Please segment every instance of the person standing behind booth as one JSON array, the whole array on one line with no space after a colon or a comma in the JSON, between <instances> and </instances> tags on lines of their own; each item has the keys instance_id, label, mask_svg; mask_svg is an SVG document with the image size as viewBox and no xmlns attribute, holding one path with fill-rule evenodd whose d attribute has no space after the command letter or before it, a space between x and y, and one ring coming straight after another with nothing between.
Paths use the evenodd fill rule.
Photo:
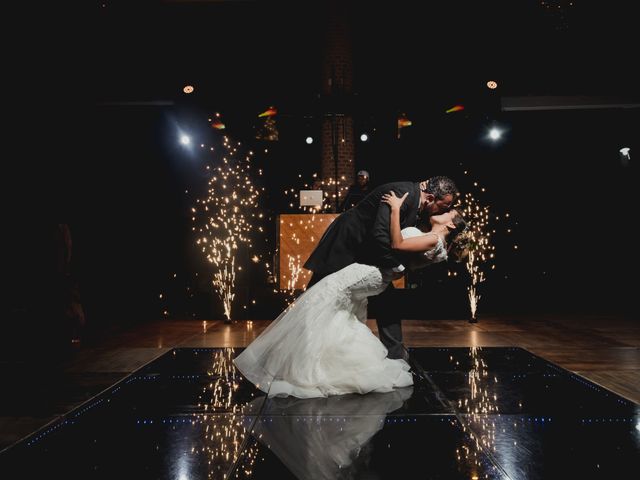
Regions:
<instances>
[{"instance_id":1,"label":"person standing behind booth","mask_svg":"<svg viewBox=\"0 0 640 480\"><path fill-rule=\"evenodd\" d=\"M372 190L369 184L370 178L369 173L365 170L360 170L357 174L357 181L349 187L347 194L339 209L341 213L353 207L368 194Z\"/></svg>"}]
</instances>

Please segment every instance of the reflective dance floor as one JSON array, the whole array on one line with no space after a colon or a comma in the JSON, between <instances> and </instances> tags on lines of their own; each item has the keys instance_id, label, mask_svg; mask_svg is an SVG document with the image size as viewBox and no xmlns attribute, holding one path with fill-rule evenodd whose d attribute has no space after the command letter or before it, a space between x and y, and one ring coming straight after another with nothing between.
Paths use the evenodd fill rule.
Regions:
<instances>
[{"instance_id":1,"label":"reflective dance floor","mask_svg":"<svg viewBox=\"0 0 640 480\"><path fill-rule=\"evenodd\" d=\"M640 406L520 348L489 347L410 348L415 386L388 393L338 396L325 399L269 398L236 372L231 361L242 349L222 348L177 348L163 355L57 421L45 427L0 455L2 478L155 478L180 480L245 478L266 479L405 479L537 479L632 478L640 469Z\"/></svg>"}]
</instances>

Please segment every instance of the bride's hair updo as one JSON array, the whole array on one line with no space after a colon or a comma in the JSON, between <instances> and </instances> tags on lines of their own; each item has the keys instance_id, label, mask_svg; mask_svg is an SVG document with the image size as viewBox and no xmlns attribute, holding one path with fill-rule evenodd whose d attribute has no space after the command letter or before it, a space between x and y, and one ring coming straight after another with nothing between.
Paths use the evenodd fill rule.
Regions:
<instances>
[{"instance_id":1,"label":"bride's hair updo","mask_svg":"<svg viewBox=\"0 0 640 480\"><path fill-rule=\"evenodd\" d=\"M464 218L459 210L453 209L456 213L452 220L455 227L454 229L450 231L448 238L448 255L457 262L461 262L468 256L471 239L471 233L468 227L468 223Z\"/></svg>"},{"instance_id":2,"label":"bride's hair updo","mask_svg":"<svg viewBox=\"0 0 640 480\"><path fill-rule=\"evenodd\" d=\"M458 209L452 209L457 214L452 218L452 222L455 227L450 233L449 237L451 241L455 240L456 236L458 235L467 229L467 222Z\"/></svg>"}]
</instances>

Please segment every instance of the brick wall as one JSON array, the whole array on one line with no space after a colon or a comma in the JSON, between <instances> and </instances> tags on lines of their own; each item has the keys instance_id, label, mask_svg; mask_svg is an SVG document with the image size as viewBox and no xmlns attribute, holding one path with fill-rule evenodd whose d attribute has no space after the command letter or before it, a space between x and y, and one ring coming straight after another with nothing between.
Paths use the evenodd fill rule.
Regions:
<instances>
[{"instance_id":1,"label":"brick wall","mask_svg":"<svg viewBox=\"0 0 640 480\"><path fill-rule=\"evenodd\" d=\"M335 99L344 98L352 93L353 81L353 67L350 35L344 10L337 1L331 1L328 6L329 10L328 22L325 43L324 58L322 74L322 94L333 99L326 104L334 105L331 112L324 112L322 123L321 141L322 146L321 169L321 176L335 208L340 203L339 199L333 199L336 192L334 185L327 187L330 182L338 180L342 189L342 198L347 187L355 181L355 172L353 118L345 113L346 107ZM334 155L337 151L337 171Z\"/></svg>"}]
</instances>

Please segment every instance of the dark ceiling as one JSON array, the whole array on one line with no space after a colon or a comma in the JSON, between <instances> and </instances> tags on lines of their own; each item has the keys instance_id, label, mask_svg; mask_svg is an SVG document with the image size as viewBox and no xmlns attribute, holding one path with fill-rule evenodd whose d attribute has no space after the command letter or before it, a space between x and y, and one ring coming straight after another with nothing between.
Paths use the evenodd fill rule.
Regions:
<instances>
[{"instance_id":1,"label":"dark ceiling","mask_svg":"<svg viewBox=\"0 0 640 480\"><path fill-rule=\"evenodd\" d=\"M352 41L355 92L371 104L402 106L434 102L462 102L486 93L486 80L498 80L501 95L581 95L636 96L639 71L635 29L639 17L632 12L632 2L532 1L467 1L420 2L403 0L391 2L338 2L341 13L349 20ZM99 16L96 47L90 60L96 64L96 98L98 102L175 100L184 97L181 90L186 83L195 85L194 99L205 104L231 103L251 107L273 103L285 108L302 108L319 93L327 1L291 2L263 1L240 1L98 2Z\"/></svg>"}]
</instances>

